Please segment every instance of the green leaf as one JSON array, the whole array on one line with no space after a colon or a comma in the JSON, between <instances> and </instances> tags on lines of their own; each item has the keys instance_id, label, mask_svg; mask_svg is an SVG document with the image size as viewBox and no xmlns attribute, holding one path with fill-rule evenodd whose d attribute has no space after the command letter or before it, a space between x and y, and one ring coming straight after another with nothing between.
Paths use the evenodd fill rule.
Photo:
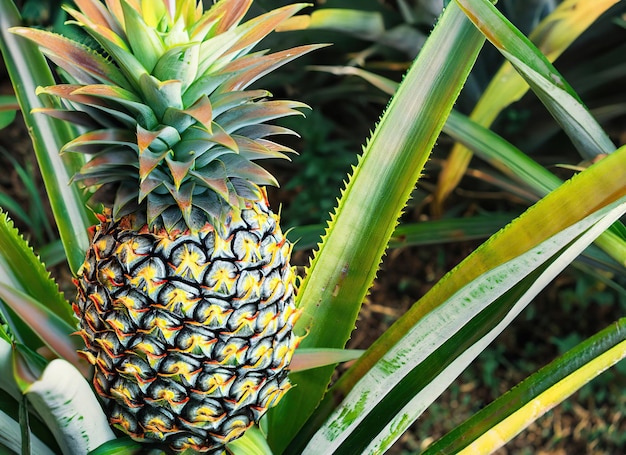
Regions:
<instances>
[{"instance_id":1,"label":"green leaf","mask_svg":"<svg viewBox=\"0 0 626 455\"><path fill-rule=\"evenodd\" d=\"M536 196L542 197L559 186L563 181L498 135L459 113L453 111L449 117L444 127L444 131L457 141L470 149L479 156L512 179L527 186ZM623 233L624 225L619 221L597 239L595 243L620 264L626 264L626 242ZM589 126L587 134L594 134L593 129L594 122L584 124ZM587 129L581 125L580 130ZM605 151L609 154L613 149Z\"/></svg>"},{"instance_id":2,"label":"green leaf","mask_svg":"<svg viewBox=\"0 0 626 455\"><path fill-rule=\"evenodd\" d=\"M564 400L573 392L617 362L626 357L626 318L622 318L614 324L586 340L526 379L477 413L428 448L423 455L459 453L463 449L480 453L491 453L512 438L530 423L560 402Z\"/></svg>"},{"instance_id":3,"label":"green leaf","mask_svg":"<svg viewBox=\"0 0 626 455\"><path fill-rule=\"evenodd\" d=\"M306 28L313 29L322 29L339 31L343 33L348 33L366 39L374 39L381 36L385 33L385 26L383 17L381 12L335 8L324 8L316 10L309 16L296 16L299 22L306 18Z\"/></svg>"},{"instance_id":4,"label":"green leaf","mask_svg":"<svg viewBox=\"0 0 626 455\"><path fill-rule=\"evenodd\" d=\"M13 27L10 32L31 40L43 49L44 53L81 84L91 84L99 82L107 84L114 84L125 88L128 84L117 68L111 64L108 60L88 47L61 35L38 29L22 27Z\"/></svg>"},{"instance_id":5,"label":"green leaf","mask_svg":"<svg viewBox=\"0 0 626 455\"><path fill-rule=\"evenodd\" d=\"M0 211L0 282L17 290L25 293L39 302L45 302L48 309L68 324L75 326L76 321L69 304L59 290L57 285L28 244L14 227L12 222L4 212Z\"/></svg>"},{"instance_id":6,"label":"green leaf","mask_svg":"<svg viewBox=\"0 0 626 455\"><path fill-rule=\"evenodd\" d=\"M476 154L517 183L522 183L531 189L536 196L542 197L562 184L562 180L497 134L457 112L453 111L449 117L443 131L458 142L469 148Z\"/></svg>"},{"instance_id":7,"label":"green leaf","mask_svg":"<svg viewBox=\"0 0 626 455\"><path fill-rule=\"evenodd\" d=\"M130 437L122 437L117 439L109 440L94 450L90 451L88 455L138 455L145 452L145 447L141 444L132 440Z\"/></svg>"},{"instance_id":8,"label":"green leaf","mask_svg":"<svg viewBox=\"0 0 626 455\"><path fill-rule=\"evenodd\" d=\"M357 359L365 351L361 350L339 349L308 349L298 348L295 352L289 367L291 372L297 372L339 363L351 361Z\"/></svg>"},{"instance_id":9,"label":"green leaf","mask_svg":"<svg viewBox=\"0 0 626 455\"><path fill-rule=\"evenodd\" d=\"M43 263L48 265L49 267L53 267L65 261L65 255L63 245L60 240L57 240L40 247L39 252Z\"/></svg>"},{"instance_id":10,"label":"green leaf","mask_svg":"<svg viewBox=\"0 0 626 455\"><path fill-rule=\"evenodd\" d=\"M545 74L552 73L558 82L562 77L549 65L604 12L617 2L617 0L567 0L562 2L550 15L546 16L529 36L548 57L543 57L540 52L525 49L523 60L532 61L545 69L550 68ZM471 114L471 119L484 126L490 126L502 110L513 102L521 98L528 90L528 85L509 62L505 62L493 78ZM466 170L472 155L470 151L459 144L454 147L449 156L440 175L436 195L436 201L440 206L458 183ZM482 28L488 35L492 23ZM499 18L493 26L501 26L502 22Z\"/></svg>"},{"instance_id":11,"label":"green leaf","mask_svg":"<svg viewBox=\"0 0 626 455\"><path fill-rule=\"evenodd\" d=\"M21 445L22 443L21 452L24 455L31 455L31 445L30 428L28 410L28 403L25 397L22 397L19 403L19 420L21 431Z\"/></svg>"},{"instance_id":12,"label":"green leaf","mask_svg":"<svg viewBox=\"0 0 626 455\"><path fill-rule=\"evenodd\" d=\"M477 215L472 217L454 218L449 218L402 224L395 229L389 242L389 249L413 246L465 241L475 239L487 238L506 224L520 213L491 213ZM294 243L294 250L302 250L317 247L324 233L324 225L308 225L306 226L297 226L289 230L286 234L289 240Z\"/></svg>"},{"instance_id":13,"label":"green leaf","mask_svg":"<svg viewBox=\"0 0 626 455\"><path fill-rule=\"evenodd\" d=\"M40 377L49 362L41 355L26 345L19 343L15 343L11 353L12 355L12 366L13 378L20 391L22 394Z\"/></svg>"},{"instance_id":14,"label":"green leaf","mask_svg":"<svg viewBox=\"0 0 626 455\"><path fill-rule=\"evenodd\" d=\"M0 338L0 369L3 373L0 376L0 390L6 391L15 401L21 397L21 393L19 388L13 380L14 375L13 370L12 347L11 343L3 338Z\"/></svg>"},{"instance_id":15,"label":"green leaf","mask_svg":"<svg viewBox=\"0 0 626 455\"><path fill-rule=\"evenodd\" d=\"M449 299L417 321L349 391L342 403L310 441L302 453L308 455L316 453L355 454L383 453L448 386L511 322L541 290L589 245L602 232L626 212L626 196L622 196L618 201L611 203L547 239L518 257L490 270L464 286ZM504 237L516 229L509 226L499 236ZM527 219L540 214L535 211Z\"/></svg>"},{"instance_id":16,"label":"green leaf","mask_svg":"<svg viewBox=\"0 0 626 455\"><path fill-rule=\"evenodd\" d=\"M115 438L113 433L109 426L107 418L90 386L80 372L69 363L59 358L49 363L40 379L34 383L27 389L26 394L34 408L49 425L63 453L83 454L95 449L102 444Z\"/></svg>"},{"instance_id":17,"label":"green leaf","mask_svg":"<svg viewBox=\"0 0 626 455\"><path fill-rule=\"evenodd\" d=\"M487 0L455 0L477 27L481 29L487 38L497 48L524 79L568 135L582 156L587 159L591 159L602 153L610 153L616 148L608 136L592 116L574 91L553 66L546 57Z\"/></svg>"},{"instance_id":18,"label":"green leaf","mask_svg":"<svg viewBox=\"0 0 626 455\"><path fill-rule=\"evenodd\" d=\"M533 160L500 136L476 122L452 110L443 128L444 132L482 158L510 178L524 184L538 196L544 196L559 186L562 182L559 178ZM595 242L599 246L620 264L626 264L626 237L619 232L626 229L620 221L609 230L601 235ZM355 68L343 67L331 67L334 74L351 74L361 77L390 95L394 94L397 88L397 83L363 70L351 71ZM591 142L599 127L594 120L589 121L586 111L581 113L583 120L576 124L585 137L591 136ZM430 236L436 239L437 235L432 232L439 232L443 226L437 226L440 220L416 224L410 230ZM314 246L318 240L312 226L302 232L306 241L299 247ZM570 102L572 97L564 96L555 98L556 104L561 101ZM404 244L420 244L420 239L413 238ZM471 218L457 221L462 224L475 223ZM389 246L394 247L403 246L392 239ZM295 229L290 238L296 240L299 229ZM403 238L405 232L398 232L393 236ZM559 111L567 111L567 107L557 107ZM406 227L400 227L398 231L404 231ZM601 131L601 136L606 137L605 133ZM515 188L519 192L521 188ZM452 230L451 235L456 234Z\"/></svg>"},{"instance_id":19,"label":"green leaf","mask_svg":"<svg viewBox=\"0 0 626 455\"><path fill-rule=\"evenodd\" d=\"M35 94L36 87L52 85L55 81L43 57L34 44L8 32L9 27L20 25L21 21L18 11L10 0L0 0L0 49L15 90L26 124L29 129L54 216L67 254L68 262L72 271L76 272L84 260L84 254L89 244L87 229L91 223L84 205L80 191L74 185L68 185L71 175L81 167L83 160L77 155L60 156L58 152L63 145L74 137L74 132L66 123L44 116L30 114L33 108L51 107L46 100L39 99Z\"/></svg>"},{"instance_id":20,"label":"green leaf","mask_svg":"<svg viewBox=\"0 0 626 455\"><path fill-rule=\"evenodd\" d=\"M467 20L458 7L452 5L446 9L433 33L384 114L346 188L327 235L299 290L298 302L303 311L296 330L309 333L300 345L304 348L343 348L353 329L357 315L400 214L420 174L433 146L483 43L483 38ZM295 386L271 412L269 437L270 444L277 453L282 451L317 405L327 386L333 371L331 366L291 375Z\"/></svg>"},{"instance_id":21,"label":"green leaf","mask_svg":"<svg viewBox=\"0 0 626 455\"><path fill-rule=\"evenodd\" d=\"M0 296L22 321L28 325L48 347L58 356L65 359L77 367L81 367L87 372L85 364L78 355L76 351L84 346L80 338L71 336L76 330L76 324L70 325L41 303L21 292L11 287L0 283ZM26 339L24 344L35 350L38 346L32 346Z\"/></svg>"},{"instance_id":22,"label":"green leaf","mask_svg":"<svg viewBox=\"0 0 626 455\"><path fill-rule=\"evenodd\" d=\"M132 54L137 57L147 72L152 73L155 66L159 58L165 51L165 45L156 28L148 26L142 17L140 13L125 0L121 1L126 34L132 50Z\"/></svg>"},{"instance_id":23,"label":"green leaf","mask_svg":"<svg viewBox=\"0 0 626 455\"><path fill-rule=\"evenodd\" d=\"M16 112L19 108L19 105L15 96L9 95L0 95L0 130L11 124L14 120L16 116Z\"/></svg>"},{"instance_id":24,"label":"green leaf","mask_svg":"<svg viewBox=\"0 0 626 455\"><path fill-rule=\"evenodd\" d=\"M242 437L237 439L226 446L229 452L233 455L273 455L273 454L263 434L258 426L253 426L247 430Z\"/></svg>"},{"instance_id":25,"label":"green leaf","mask_svg":"<svg viewBox=\"0 0 626 455\"><path fill-rule=\"evenodd\" d=\"M0 453L7 453L2 451L2 446L12 451L11 454L16 453L21 453L22 446L21 429L19 422L14 419L2 410L2 406L0 406L0 427L3 431L0 431ZM32 453L39 455L56 455L51 449L35 436L30 434ZM2 401L0 397L0 402Z\"/></svg>"}]
</instances>

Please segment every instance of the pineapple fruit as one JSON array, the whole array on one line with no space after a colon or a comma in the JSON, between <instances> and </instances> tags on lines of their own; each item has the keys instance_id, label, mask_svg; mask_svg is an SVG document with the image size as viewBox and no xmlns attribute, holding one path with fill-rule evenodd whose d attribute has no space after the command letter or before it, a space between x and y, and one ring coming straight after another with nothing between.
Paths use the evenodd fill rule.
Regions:
<instances>
[{"instance_id":1,"label":"pineapple fruit","mask_svg":"<svg viewBox=\"0 0 626 455\"><path fill-rule=\"evenodd\" d=\"M249 428L289 390L288 365L300 338L291 332L299 314L294 304L295 278L289 263L291 246L280 229L278 217L270 210L264 186L277 183L255 160L282 157L290 150L267 137L292 132L266 122L300 112L301 102L269 100L269 92L247 87L263 75L318 46L304 46L270 54L265 51L250 51L259 41L305 5L296 3L243 22L253 0L221 0L206 11L197 0L75 0L78 10L67 8L74 20L89 36L80 42L45 31L21 28L14 31L36 42L48 58L57 65L68 82L38 90L63 102L60 107L41 109L44 113L80 125L84 132L61 151L83 153L90 157L74 179L102 193L115 195L112 207L104 211L75 282L79 291L74 309L86 347L83 354L94 367L93 386L101 397L112 425L137 440L151 443L170 452L215 452Z\"/></svg>"}]
</instances>

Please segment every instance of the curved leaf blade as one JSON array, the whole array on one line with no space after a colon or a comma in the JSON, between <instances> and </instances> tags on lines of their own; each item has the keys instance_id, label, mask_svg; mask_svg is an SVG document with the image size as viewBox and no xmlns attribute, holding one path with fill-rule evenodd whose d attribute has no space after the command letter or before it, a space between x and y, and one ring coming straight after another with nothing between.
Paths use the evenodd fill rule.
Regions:
<instances>
[{"instance_id":1,"label":"curved leaf blade","mask_svg":"<svg viewBox=\"0 0 626 455\"><path fill-rule=\"evenodd\" d=\"M31 404L49 425L63 453L80 454L85 454L106 442L115 438L107 419L97 399L86 380L76 368L64 360L56 359L49 363L40 379L31 385L26 392Z\"/></svg>"},{"instance_id":2,"label":"curved leaf blade","mask_svg":"<svg viewBox=\"0 0 626 455\"><path fill-rule=\"evenodd\" d=\"M559 187L502 230L494 235L441 280L365 352L331 389L307 425L307 430L297 438L306 442L310 437L311 431L323 424L332 410L379 361L425 317L482 274L497 268L523 254L582 219L587 217L603 207L613 203L626 195L626 167L621 165L626 155L626 146L613 153Z\"/></svg>"},{"instance_id":3,"label":"curved leaf blade","mask_svg":"<svg viewBox=\"0 0 626 455\"><path fill-rule=\"evenodd\" d=\"M75 325L71 325L60 318L41 303L21 292L11 287L0 283L0 297L38 336L55 354L71 363L76 367L88 371L86 364L77 354L77 350L83 347L81 338L71 336L76 330ZM36 348L26 342L25 344L32 349Z\"/></svg>"},{"instance_id":4,"label":"curved leaf blade","mask_svg":"<svg viewBox=\"0 0 626 455\"><path fill-rule=\"evenodd\" d=\"M573 391L578 389L626 356L626 318L623 318L580 344L532 375L487 406L430 446L423 455L460 453L461 449L468 449L470 453L490 453L503 443L510 439L551 407L566 399Z\"/></svg>"},{"instance_id":5,"label":"curved leaf blade","mask_svg":"<svg viewBox=\"0 0 626 455\"><path fill-rule=\"evenodd\" d=\"M2 411L0 405L0 427L2 430L0 433L0 452L5 453L1 450L3 446L12 451L11 453L21 453L22 447L21 427L19 422L15 420L6 413ZM56 455L53 451L33 434L30 434L30 444L33 453L44 455Z\"/></svg>"},{"instance_id":6,"label":"curved leaf blade","mask_svg":"<svg viewBox=\"0 0 626 455\"><path fill-rule=\"evenodd\" d=\"M350 336L362 302L371 284L400 214L405 205L457 96L472 66L484 40L455 5L450 5L445 11L427 43L383 116L347 186L323 244L315 257L299 291L299 304L303 311L296 330L309 332L300 347L342 348ZM281 452L319 402L332 375L332 366L292 375L292 380L296 385L270 414L270 443L276 452Z\"/></svg>"},{"instance_id":7,"label":"curved leaf blade","mask_svg":"<svg viewBox=\"0 0 626 455\"><path fill-rule=\"evenodd\" d=\"M0 282L27 294L34 299L40 302L45 302L48 308L65 322L74 326L77 324L69 304L59 290L57 285L27 242L19 233L6 213L0 210Z\"/></svg>"},{"instance_id":8,"label":"curved leaf blade","mask_svg":"<svg viewBox=\"0 0 626 455\"><path fill-rule=\"evenodd\" d=\"M50 107L45 100L40 99L35 95L36 87L53 85L55 82L43 56L33 44L8 32L9 27L21 25L21 21L18 11L10 0L0 0L0 49L15 90L25 122L29 129L41 171L52 208L66 252L70 269L75 273L84 260L84 254L89 244L87 229L92 223L89 219L81 194L75 185L67 185L72 175L79 169L83 162L82 158L74 154L61 157L58 153L62 146L73 138L74 133L67 124L46 116L30 114L32 109Z\"/></svg>"},{"instance_id":9,"label":"curved leaf blade","mask_svg":"<svg viewBox=\"0 0 626 455\"><path fill-rule=\"evenodd\" d=\"M552 62L603 13L615 4L618 0L565 0L549 15L545 17L529 37L546 56L548 61ZM486 127L490 126L503 109L523 96L527 91L529 87L523 79L509 62L505 62L495 75L471 114L471 119ZM436 195L436 202L440 206L462 178L469 164L472 154L470 150L459 144L455 144L446 161L439 179Z\"/></svg>"},{"instance_id":10,"label":"curved leaf blade","mask_svg":"<svg viewBox=\"0 0 626 455\"><path fill-rule=\"evenodd\" d=\"M310 441L303 455L318 453L353 454L366 454L383 453L408 427L447 387L512 321L545 286L572 261L603 231L626 212L626 200L625 196L548 239L520 256L482 275L463 288L450 299L425 316L402 337L354 387L329 419ZM424 378L434 371L433 377Z\"/></svg>"},{"instance_id":11,"label":"curved leaf blade","mask_svg":"<svg viewBox=\"0 0 626 455\"><path fill-rule=\"evenodd\" d=\"M500 136L459 113L453 111L449 117L444 127L444 131L459 143L465 146L486 161L512 179L529 187L536 196L542 197L558 187L563 182L558 177L526 155ZM626 238L623 234L624 226L619 220L616 224L596 239L595 243L620 264L626 264Z\"/></svg>"},{"instance_id":12,"label":"curved leaf blade","mask_svg":"<svg viewBox=\"0 0 626 455\"><path fill-rule=\"evenodd\" d=\"M88 455L139 455L145 452L145 448L139 443L134 441L129 437L123 437L110 440L99 446L97 449L90 451Z\"/></svg>"},{"instance_id":13,"label":"curved leaf blade","mask_svg":"<svg viewBox=\"0 0 626 455\"><path fill-rule=\"evenodd\" d=\"M258 426L253 426L245 432L243 436L228 444L227 445L228 451L233 455L273 455L273 454L263 434Z\"/></svg>"}]
</instances>

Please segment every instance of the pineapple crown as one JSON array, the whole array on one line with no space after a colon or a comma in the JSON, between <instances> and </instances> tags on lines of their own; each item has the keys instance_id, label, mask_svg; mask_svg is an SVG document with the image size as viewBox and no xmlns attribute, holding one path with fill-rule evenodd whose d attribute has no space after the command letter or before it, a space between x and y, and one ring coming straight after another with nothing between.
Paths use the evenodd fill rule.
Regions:
<instances>
[{"instance_id":1,"label":"pineapple crown","mask_svg":"<svg viewBox=\"0 0 626 455\"><path fill-rule=\"evenodd\" d=\"M304 104L285 100L268 100L269 91L246 89L256 80L280 66L320 46L316 45L303 46L269 54L265 51L252 51L252 47L307 4L296 4L277 9L241 23L253 0L221 0L205 12L198 0L104 0L74 0L79 9L66 8L69 14L93 39L92 44L83 44L63 36L42 30L19 28L13 30L37 43L48 58L64 71L69 83L40 88L38 92L62 99L64 107L38 109L46 114L87 127L86 132L64 146L61 151L89 154L91 158L73 178L88 187L115 193L112 215L115 220L133 214L137 224L159 225L169 230L190 228L193 232L208 223L220 225L230 213L240 211L248 201L262 198L259 186L278 184L273 176L253 161L268 158L285 158L290 149L267 139L275 134L295 134L290 130L266 122L286 116L300 114Z\"/></svg>"}]
</instances>

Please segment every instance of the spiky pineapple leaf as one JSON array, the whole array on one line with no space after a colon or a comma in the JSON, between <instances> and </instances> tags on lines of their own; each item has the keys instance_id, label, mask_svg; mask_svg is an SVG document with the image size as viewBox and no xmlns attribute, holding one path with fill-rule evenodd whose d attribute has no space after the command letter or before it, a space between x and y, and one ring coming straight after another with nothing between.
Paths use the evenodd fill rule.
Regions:
<instances>
[{"instance_id":1,"label":"spiky pineapple leaf","mask_svg":"<svg viewBox=\"0 0 626 455\"><path fill-rule=\"evenodd\" d=\"M444 453L459 453L462 449L479 453L491 453L509 440L531 422L561 401L566 394L577 389L614 364L626 357L626 318L622 318L615 323L581 343L563 355L532 375L484 408L427 448L423 455L432 455Z\"/></svg>"},{"instance_id":2,"label":"spiky pineapple leaf","mask_svg":"<svg viewBox=\"0 0 626 455\"><path fill-rule=\"evenodd\" d=\"M528 194L530 200L534 200L557 188L563 182L558 177L523 153L504 139L476 122L452 110L443 128L444 132L492 165L512 180L525 185L533 194ZM624 224L618 221L608 230L596 239L595 243L620 264L626 263L626 240ZM356 73L350 71L346 74L355 74L365 79L390 95L394 94L397 89L397 83L365 71L361 70ZM584 136L594 137L598 125L594 122L581 122L573 117L571 128L580 130ZM555 108L561 111L568 111L566 105L571 101L570 97L564 96L555 96L556 104L563 102L563 107ZM418 224L417 231L423 230ZM338 74L344 74L344 71L337 71ZM391 241L390 247L396 245ZM428 224L421 223L425 228Z\"/></svg>"},{"instance_id":3,"label":"spiky pineapple leaf","mask_svg":"<svg viewBox=\"0 0 626 455\"><path fill-rule=\"evenodd\" d=\"M329 400L345 397L304 449L303 454L324 453L344 454L353 453L383 453L465 369L511 322L541 290L587 247L601 233L626 212L626 185L613 179L614 190L606 194L602 206L582 211L583 218L551 235L552 226L534 235L540 244L468 281L449 297L454 290L436 286L378 340L366 356L378 351L383 355L369 368L357 361L352 371L344 375L328 395ZM566 200L582 195L569 191L572 185L565 185L490 239L448 276L453 280L467 280L470 263L493 256L497 243L509 241L526 222L536 226L536 220L557 201L569 208ZM610 170L612 162L589 174L586 186ZM409 320L416 322L411 328L406 326ZM560 401L570 395L564 391ZM595 194L592 190L586 197L593 198ZM416 321L410 315L420 314ZM319 409L328 409L323 403ZM437 306L429 311L433 303Z\"/></svg>"},{"instance_id":4,"label":"spiky pineapple leaf","mask_svg":"<svg viewBox=\"0 0 626 455\"><path fill-rule=\"evenodd\" d=\"M266 13L252 19L241 25L238 31L236 43L229 49L229 53L236 53L245 54L270 33L280 24L304 8L309 5L305 3L296 3L271 10Z\"/></svg>"},{"instance_id":5,"label":"spiky pineapple leaf","mask_svg":"<svg viewBox=\"0 0 626 455\"><path fill-rule=\"evenodd\" d=\"M353 329L362 302L373 280L398 218L407 201L433 146L483 43L484 39L455 4L451 4L445 11L420 55L407 75L380 122L342 195L341 201L324 240L299 290L298 300L303 312L296 328L300 333L309 333L300 345L304 348L322 347L343 348ZM327 386L333 371L331 366L291 375L296 385L271 412L269 438L274 451L282 451L317 405Z\"/></svg>"},{"instance_id":6,"label":"spiky pineapple leaf","mask_svg":"<svg viewBox=\"0 0 626 455\"><path fill-rule=\"evenodd\" d=\"M121 437L106 442L94 450L90 451L87 455L139 455L145 452L145 447L141 444L132 440L130 437Z\"/></svg>"},{"instance_id":7,"label":"spiky pineapple leaf","mask_svg":"<svg viewBox=\"0 0 626 455\"><path fill-rule=\"evenodd\" d=\"M132 52L138 59L146 70L151 74L158 61L160 56L164 54L166 47L156 28L158 24L148 25L144 19L143 15L126 1L122 1L121 4L124 17L125 29L126 35ZM160 3L156 2L143 2L142 6L144 10L153 8ZM163 9L163 3L159 4ZM165 80L174 78L167 77Z\"/></svg>"},{"instance_id":8,"label":"spiky pineapple leaf","mask_svg":"<svg viewBox=\"0 0 626 455\"><path fill-rule=\"evenodd\" d=\"M41 377L26 390L26 394L32 405L39 414L49 425L63 453L83 454L95 449L104 443L116 438L109 426L107 418L89 384L79 371L69 363L60 359L55 359L46 367Z\"/></svg>"},{"instance_id":9,"label":"spiky pineapple leaf","mask_svg":"<svg viewBox=\"0 0 626 455\"><path fill-rule=\"evenodd\" d=\"M552 62L603 13L618 1L616 0L567 0L562 2L552 13L545 17L530 35L530 39L536 44L540 51L546 52L545 62ZM511 63L506 61L494 76L471 114L471 119L486 127L490 126L500 112L507 106L523 96L528 91L529 86L517 72ZM440 175L436 195L437 204L442 204L447 196L458 183L465 172L471 158L471 151L459 144L454 146ZM561 76L554 70L555 77L560 80Z\"/></svg>"},{"instance_id":10,"label":"spiky pineapple leaf","mask_svg":"<svg viewBox=\"0 0 626 455\"><path fill-rule=\"evenodd\" d=\"M233 455L274 455L268 444L266 439L259 427L255 425L248 429L241 438L236 439L235 441L231 442L226 446L229 452Z\"/></svg>"},{"instance_id":11,"label":"spiky pineapple leaf","mask_svg":"<svg viewBox=\"0 0 626 455\"><path fill-rule=\"evenodd\" d=\"M15 34L28 39L42 47L44 54L82 84L107 83L127 88L128 84L119 70L103 57L88 47L58 34L39 29L22 27L14 27L9 30Z\"/></svg>"},{"instance_id":12,"label":"spiky pineapple leaf","mask_svg":"<svg viewBox=\"0 0 626 455\"><path fill-rule=\"evenodd\" d=\"M51 86L55 81L41 53L34 44L8 31L11 27L21 25L21 19L15 6L10 0L1 0L0 5L0 49L15 90L26 124L29 129L54 216L65 248L68 262L72 271L77 271L84 259L84 254L89 244L87 229L92 223L84 206L83 196L76 187L67 184L71 176L85 161L78 155L60 157L58 149L75 135L73 129L63 122L42 115L30 114L33 108L52 107L48 99L42 100L35 95L36 86Z\"/></svg>"},{"instance_id":13,"label":"spiky pineapple leaf","mask_svg":"<svg viewBox=\"0 0 626 455\"><path fill-rule=\"evenodd\" d=\"M132 53L129 44L117 32L109 28L108 25L102 25L94 22L88 17L84 15L72 8L66 7L64 9L76 20L69 22L83 27L88 34L95 40L96 40L105 51L114 58L119 65L119 69L127 81L126 86L130 83L134 87L139 87L139 78L148 73L142 64Z\"/></svg>"},{"instance_id":14,"label":"spiky pineapple leaf","mask_svg":"<svg viewBox=\"0 0 626 455\"><path fill-rule=\"evenodd\" d=\"M77 330L76 323L70 324L65 321L43 304L24 293L4 284L0 283L0 297L15 313L20 319L31 328L52 352L61 358L65 359L77 367L84 365L76 352L84 346L79 338L70 336ZM24 340L26 345L33 348L28 340Z\"/></svg>"},{"instance_id":15,"label":"spiky pineapple leaf","mask_svg":"<svg viewBox=\"0 0 626 455\"><path fill-rule=\"evenodd\" d=\"M324 366L355 360L363 354L364 350L338 349L326 349L320 348L318 349L297 349L294 354L291 362L289 368L291 372L303 371Z\"/></svg>"},{"instance_id":16,"label":"spiky pineapple leaf","mask_svg":"<svg viewBox=\"0 0 626 455\"><path fill-rule=\"evenodd\" d=\"M282 66L303 55L310 52L328 46L324 44L317 44L313 45L305 45L266 55L264 53L252 54L237 60L228 65L223 70L232 73L230 78L221 86L220 91L227 93L233 91L243 90L260 78Z\"/></svg>"},{"instance_id":17,"label":"spiky pineapple leaf","mask_svg":"<svg viewBox=\"0 0 626 455\"><path fill-rule=\"evenodd\" d=\"M110 28L119 35L123 31L119 28L119 24L115 17L111 14L100 0L75 0L74 3L93 21L101 26ZM114 10L118 12L120 8ZM107 2L108 5L111 2ZM119 3L117 3L117 4L119 8Z\"/></svg>"},{"instance_id":18,"label":"spiky pineapple leaf","mask_svg":"<svg viewBox=\"0 0 626 455\"><path fill-rule=\"evenodd\" d=\"M70 305L60 292L58 286L29 245L19 233L6 213L0 210L0 283L25 293L35 300L45 303L48 309L67 324L75 325L76 321L72 313Z\"/></svg>"}]
</instances>

